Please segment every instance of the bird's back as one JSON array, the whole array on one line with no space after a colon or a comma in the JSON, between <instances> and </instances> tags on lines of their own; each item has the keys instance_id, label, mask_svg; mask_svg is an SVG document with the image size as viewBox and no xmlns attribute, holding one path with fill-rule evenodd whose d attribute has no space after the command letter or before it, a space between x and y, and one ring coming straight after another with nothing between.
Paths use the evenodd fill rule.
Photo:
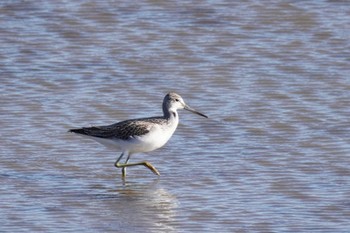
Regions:
<instances>
[{"instance_id":1,"label":"bird's back","mask_svg":"<svg viewBox=\"0 0 350 233\"><path fill-rule=\"evenodd\" d=\"M141 136L147 134L151 129L154 124L162 124L166 123L166 119L159 117L154 117L150 118L144 118L128 120L105 126L100 126L86 127L75 129L71 129L68 131L84 135L101 138L112 139L116 139L127 140L135 136Z\"/></svg>"}]
</instances>

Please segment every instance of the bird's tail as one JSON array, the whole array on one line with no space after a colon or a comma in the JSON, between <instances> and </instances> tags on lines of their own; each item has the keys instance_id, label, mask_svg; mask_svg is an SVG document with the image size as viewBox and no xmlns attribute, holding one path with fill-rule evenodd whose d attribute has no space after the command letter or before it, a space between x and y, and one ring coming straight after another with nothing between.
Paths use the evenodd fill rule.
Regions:
<instances>
[{"instance_id":1,"label":"bird's tail","mask_svg":"<svg viewBox=\"0 0 350 233\"><path fill-rule=\"evenodd\" d=\"M83 128L79 128L77 129L71 129L67 131L70 132L81 134L86 134L84 129Z\"/></svg>"}]
</instances>

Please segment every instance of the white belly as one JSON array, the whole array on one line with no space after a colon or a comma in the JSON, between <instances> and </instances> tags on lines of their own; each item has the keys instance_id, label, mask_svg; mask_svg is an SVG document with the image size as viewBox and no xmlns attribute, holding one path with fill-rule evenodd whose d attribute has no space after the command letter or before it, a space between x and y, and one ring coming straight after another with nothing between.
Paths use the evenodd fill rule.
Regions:
<instances>
[{"instance_id":1,"label":"white belly","mask_svg":"<svg viewBox=\"0 0 350 233\"><path fill-rule=\"evenodd\" d=\"M140 136L136 136L134 139L130 140L130 146L126 149L132 153L143 152L147 152L155 150L165 145L167 142L171 137L175 131L177 126L177 124L172 124L174 125L161 126L163 125L155 125L153 126L148 134Z\"/></svg>"},{"instance_id":2,"label":"white belly","mask_svg":"<svg viewBox=\"0 0 350 233\"><path fill-rule=\"evenodd\" d=\"M127 151L131 153L148 152L155 150L165 145L167 141L171 138L177 127L179 121L176 121L171 124L166 125L162 125L154 124L150 129L149 133L141 136L136 136L127 140L99 138L87 136L90 138L110 148L115 148L121 151Z\"/></svg>"}]
</instances>

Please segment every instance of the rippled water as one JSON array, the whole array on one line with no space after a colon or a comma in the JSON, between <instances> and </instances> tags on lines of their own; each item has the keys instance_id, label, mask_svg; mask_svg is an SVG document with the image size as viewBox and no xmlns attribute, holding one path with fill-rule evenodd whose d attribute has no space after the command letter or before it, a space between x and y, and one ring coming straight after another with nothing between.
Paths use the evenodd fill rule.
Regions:
<instances>
[{"instance_id":1,"label":"rippled water","mask_svg":"<svg viewBox=\"0 0 350 233\"><path fill-rule=\"evenodd\" d=\"M0 2L0 68L1 74L0 97L0 159L0 208L1 232L211 232L349 232L350 206L350 65L350 5L348 1L284 1L280 2L256 1L234 2L230 1L176 2L150 1L13 1ZM151 153L135 155L133 161L150 160L163 175L158 178L143 167L130 168L125 183L121 178L121 173L113 165L120 152L112 151L90 140L67 133L68 128L92 125L108 124L131 118L161 115L161 102L167 91L175 91L182 95L187 103L211 117L206 119L181 111L179 129L165 147Z\"/></svg>"}]
</instances>

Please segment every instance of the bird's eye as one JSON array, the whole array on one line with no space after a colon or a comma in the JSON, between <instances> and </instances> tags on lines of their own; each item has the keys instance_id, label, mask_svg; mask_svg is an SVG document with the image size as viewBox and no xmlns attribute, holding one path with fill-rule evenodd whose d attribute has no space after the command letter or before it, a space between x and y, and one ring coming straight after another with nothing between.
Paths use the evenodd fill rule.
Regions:
<instances>
[{"instance_id":1,"label":"bird's eye","mask_svg":"<svg viewBox=\"0 0 350 233\"><path fill-rule=\"evenodd\" d=\"M175 99L176 102L179 102L179 99Z\"/></svg>"}]
</instances>

